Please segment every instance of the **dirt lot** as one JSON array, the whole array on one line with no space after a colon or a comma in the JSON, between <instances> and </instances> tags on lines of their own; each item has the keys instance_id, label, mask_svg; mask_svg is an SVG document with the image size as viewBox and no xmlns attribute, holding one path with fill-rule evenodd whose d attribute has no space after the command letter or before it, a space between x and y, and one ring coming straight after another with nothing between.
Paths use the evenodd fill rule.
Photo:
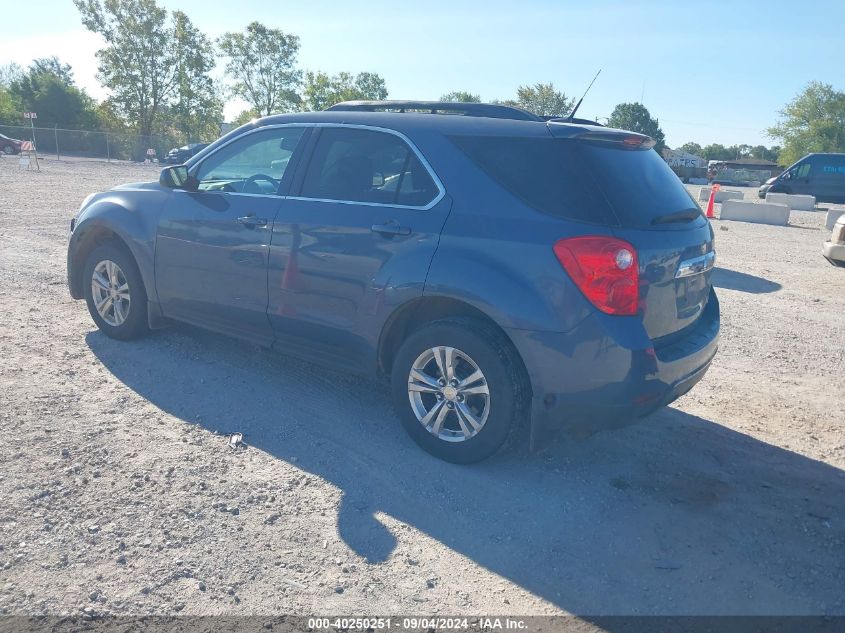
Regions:
<instances>
[{"instance_id":1,"label":"dirt lot","mask_svg":"<svg viewBox=\"0 0 845 633\"><path fill-rule=\"evenodd\" d=\"M160 332L142 341L121 344L98 334L83 304L70 300L65 284L66 225L86 193L122 182L156 178L155 167L47 161L39 173L19 171L16 161L0 159L0 461L0 613L235 614L319 613L518 614L845 614L845 270L832 268L820 255L822 213L794 212L792 227L774 227L715 221L723 328L720 353L706 378L688 396L635 426L582 439L564 438L542 454L511 453L468 468L442 463L419 451L393 419L385 386L347 377L184 326ZM223 433L243 431L248 449L232 451Z\"/></svg>"}]
</instances>

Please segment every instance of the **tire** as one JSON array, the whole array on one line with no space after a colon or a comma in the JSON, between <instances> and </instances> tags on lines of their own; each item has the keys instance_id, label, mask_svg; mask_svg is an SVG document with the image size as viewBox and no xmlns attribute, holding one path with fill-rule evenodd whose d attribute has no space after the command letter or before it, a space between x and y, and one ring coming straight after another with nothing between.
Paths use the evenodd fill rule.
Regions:
<instances>
[{"instance_id":1,"label":"tire","mask_svg":"<svg viewBox=\"0 0 845 633\"><path fill-rule=\"evenodd\" d=\"M128 340L141 337L148 333L147 312L147 298L142 278L134 259L124 246L118 244L110 243L97 248L89 255L83 270L83 285L86 302L92 318L99 329L109 337L120 340ZM105 301L107 305L104 316L97 308L97 301ZM95 270L99 280L97 296L95 300ZM111 268L114 274L109 273L109 263L115 264L116 269ZM111 293L112 289L120 290L125 285L126 291Z\"/></svg>"},{"instance_id":2,"label":"tire","mask_svg":"<svg viewBox=\"0 0 845 633\"><path fill-rule=\"evenodd\" d=\"M451 318L432 322L415 331L403 342L394 359L391 374L391 389L395 409L405 429L417 444L432 455L452 463L471 463L480 461L496 453L516 431L530 401L530 389L518 356L509 343L499 331L480 320L465 318ZM444 377L439 367L447 365L447 355L453 359L453 378L461 384L437 383L435 379ZM483 375L481 379L469 380L477 368ZM421 372L425 376L412 379L412 369ZM439 364L434 356L437 349L442 353ZM474 424L466 416L466 411L470 414ZM482 391L486 383L487 395Z\"/></svg>"},{"instance_id":3,"label":"tire","mask_svg":"<svg viewBox=\"0 0 845 633\"><path fill-rule=\"evenodd\" d=\"M10 145L5 145L2 150L4 154L8 155L12 155L16 152L15 151L14 147Z\"/></svg>"}]
</instances>

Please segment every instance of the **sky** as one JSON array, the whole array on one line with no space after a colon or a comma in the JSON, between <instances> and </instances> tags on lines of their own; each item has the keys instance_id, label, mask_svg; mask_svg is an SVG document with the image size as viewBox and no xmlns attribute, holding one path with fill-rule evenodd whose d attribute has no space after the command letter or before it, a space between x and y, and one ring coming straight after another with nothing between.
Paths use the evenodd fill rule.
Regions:
<instances>
[{"instance_id":1,"label":"sky","mask_svg":"<svg viewBox=\"0 0 845 633\"><path fill-rule=\"evenodd\" d=\"M550 82L569 96L579 98L598 69L603 70L578 113L585 117L607 117L618 102L641 101L659 121L670 147L688 142L773 145L764 130L778 121L779 111L811 80L821 81L845 91L845 32L845 0L815 0L800 3L777 0L621 1L509 1L464 2L460 0L413 2L370 0L366 2L261 0L157 0L164 7L184 10L196 25L213 38L229 30L239 30L256 20L300 37L299 67L331 73L371 71L384 77L391 98L430 100L457 89L480 94L483 100L514 98L518 85ZM6 26L0 42L0 64L16 62L26 67L34 58L55 55L72 66L76 81L98 100L109 94L98 84L96 53L103 41L83 28L72 0L0 0L0 19ZM224 112L229 121L246 106L231 101ZM214 74L222 78L222 63Z\"/></svg>"}]
</instances>

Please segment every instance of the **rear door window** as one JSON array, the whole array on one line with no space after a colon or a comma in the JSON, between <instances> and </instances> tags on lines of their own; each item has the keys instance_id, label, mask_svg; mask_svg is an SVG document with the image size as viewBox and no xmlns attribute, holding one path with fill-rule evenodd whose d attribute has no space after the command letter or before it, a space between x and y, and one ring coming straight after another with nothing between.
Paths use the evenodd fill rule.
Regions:
<instances>
[{"instance_id":1,"label":"rear door window","mask_svg":"<svg viewBox=\"0 0 845 633\"><path fill-rule=\"evenodd\" d=\"M328 127L321 130L303 181L300 196L306 198L421 207L426 206L437 197L439 190L417 155L403 139L393 134L372 130L341 127Z\"/></svg>"}]
</instances>

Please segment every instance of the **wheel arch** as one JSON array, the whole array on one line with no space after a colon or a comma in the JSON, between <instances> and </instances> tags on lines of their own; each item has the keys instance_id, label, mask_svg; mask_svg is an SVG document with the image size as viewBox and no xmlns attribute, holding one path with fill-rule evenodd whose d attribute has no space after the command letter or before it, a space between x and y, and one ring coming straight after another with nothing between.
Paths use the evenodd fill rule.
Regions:
<instances>
[{"instance_id":1,"label":"wheel arch","mask_svg":"<svg viewBox=\"0 0 845 633\"><path fill-rule=\"evenodd\" d=\"M142 280L144 277L138 259L126 238L109 226L97 223L87 227L80 231L76 247L71 255L70 267L73 274L69 280L72 296L76 298L84 298L84 286L83 273L87 259L95 249L106 244L113 244L124 250L133 260L141 272ZM146 280L144 289L147 300L151 299Z\"/></svg>"},{"instance_id":2,"label":"wheel arch","mask_svg":"<svg viewBox=\"0 0 845 633\"><path fill-rule=\"evenodd\" d=\"M496 331L510 348L519 366L519 370L530 387L529 374L520 353L504 329L482 310L464 301L446 296L422 296L409 301L396 308L387 319L380 335L377 353L378 370L389 377L392 367L392 363L403 341L412 333L427 323L452 317L461 317L475 319L483 322Z\"/></svg>"}]
</instances>

